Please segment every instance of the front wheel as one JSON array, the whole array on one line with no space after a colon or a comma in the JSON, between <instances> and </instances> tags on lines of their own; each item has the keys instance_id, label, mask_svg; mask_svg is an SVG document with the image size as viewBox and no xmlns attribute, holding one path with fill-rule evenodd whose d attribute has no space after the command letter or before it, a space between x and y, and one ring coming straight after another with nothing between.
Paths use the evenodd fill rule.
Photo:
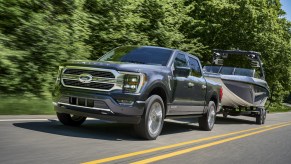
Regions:
<instances>
[{"instance_id":1,"label":"front wheel","mask_svg":"<svg viewBox=\"0 0 291 164\"><path fill-rule=\"evenodd\" d=\"M64 113L57 113L59 112L56 113L59 120L59 121L65 125L72 126L80 126L86 119L86 117L74 115L72 115Z\"/></svg>"},{"instance_id":2,"label":"front wheel","mask_svg":"<svg viewBox=\"0 0 291 164\"><path fill-rule=\"evenodd\" d=\"M137 134L141 137L148 140L155 140L160 134L161 133L164 121L165 110L163 101L161 97L157 95L151 95L146 101L145 107L145 111L139 124L135 125L134 128Z\"/></svg>"},{"instance_id":3,"label":"front wheel","mask_svg":"<svg viewBox=\"0 0 291 164\"><path fill-rule=\"evenodd\" d=\"M200 129L207 131L211 131L214 126L215 121L216 117L216 106L214 102L212 101L210 101L208 105L208 108L207 113L203 115L203 116L198 119Z\"/></svg>"}]
</instances>

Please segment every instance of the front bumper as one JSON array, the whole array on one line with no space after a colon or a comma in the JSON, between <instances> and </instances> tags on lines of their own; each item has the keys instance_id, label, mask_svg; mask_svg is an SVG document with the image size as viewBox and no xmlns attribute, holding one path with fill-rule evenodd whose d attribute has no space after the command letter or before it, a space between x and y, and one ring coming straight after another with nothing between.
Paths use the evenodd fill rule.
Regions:
<instances>
[{"instance_id":1,"label":"front bumper","mask_svg":"<svg viewBox=\"0 0 291 164\"><path fill-rule=\"evenodd\" d=\"M64 113L94 118L116 122L136 124L139 123L144 111L145 103L144 101L138 101L139 97L134 95L127 96L125 95L121 96L120 94L116 94L107 95L99 93L93 92L77 92L74 90L64 90L55 97L53 102L55 111L60 113ZM132 104L124 105L120 104L115 100L123 97L132 100ZM94 101L93 105L87 105L90 100L90 102ZM78 100L82 100L82 104L78 103ZM72 102L72 98L75 99L75 102Z\"/></svg>"}]
</instances>

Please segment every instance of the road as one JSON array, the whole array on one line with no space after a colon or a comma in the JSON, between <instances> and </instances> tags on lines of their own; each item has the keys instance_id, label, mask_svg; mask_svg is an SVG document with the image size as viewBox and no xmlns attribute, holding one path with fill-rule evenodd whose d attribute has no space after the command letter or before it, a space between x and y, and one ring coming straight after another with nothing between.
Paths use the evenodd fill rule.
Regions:
<instances>
[{"instance_id":1,"label":"road","mask_svg":"<svg viewBox=\"0 0 291 164\"><path fill-rule=\"evenodd\" d=\"M261 126L254 124L254 118L244 117L234 117L226 118L218 117L213 131L210 132L198 130L197 119L169 120L166 121L161 135L156 141L147 141L138 139L133 132L131 125L104 122L99 120L88 120L80 127L69 127L61 125L57 120L55 116L0 116L0 164L6 164L27 163L31 164L56 163L68 164L77 163L100 163L104 162L109 163L140 163L185 164L189 163L202 164L227 164L232 163L241 164L286 164L291 163L291 113L268 114L266 124Z\"/></svg>"}]
</instances>

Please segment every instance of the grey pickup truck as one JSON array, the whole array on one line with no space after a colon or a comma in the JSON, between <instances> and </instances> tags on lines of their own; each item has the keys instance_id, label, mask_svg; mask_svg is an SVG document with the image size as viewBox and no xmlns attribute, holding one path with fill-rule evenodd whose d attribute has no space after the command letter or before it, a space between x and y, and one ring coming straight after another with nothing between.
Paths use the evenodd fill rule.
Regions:
<instances>
[{"instance_id":1,"label":"grey pickup truck","mask_svg":"<svg viewBox=\"0 0 291 164\"><path fill-rule=\"evenodd\" d=\"M165 118L190 117L199 117L199 127L203 130L211 131L214 126L216 115L220 108L220 102L223 94L220 84L205 79L203 75L201 64L198 58L187 53L178 50L166 48L150 46L125 46L116 48L109 52L96 61L73 61L65 63L60 67L53 94L53 104L59 120L65 125L76 126L80 125L89 117L117 122L134 124L134 128L138 135L145 139L152 140L157 138L161 132Z\"/></svg>"}]
</instances>

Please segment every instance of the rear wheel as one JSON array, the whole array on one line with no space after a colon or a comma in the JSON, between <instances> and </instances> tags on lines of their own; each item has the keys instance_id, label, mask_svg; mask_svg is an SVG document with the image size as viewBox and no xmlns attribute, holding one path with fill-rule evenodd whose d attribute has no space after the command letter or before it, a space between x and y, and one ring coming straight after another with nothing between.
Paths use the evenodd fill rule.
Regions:
<instances>
[{"instance_id":1,"label":"rear wheel","mask_svg":"<svg viewBox=\"0 0 291 164\"><path fill-rule=\"evenodd\" d=\"M146 102L145 107L145 111L139 124L135 125L134 128L137 134L141 137L148 140L153 140L157 138L160 134L161 133L164 121L164 117L165 113L164 105L163 101L161 97L157 95L153 95L147 99Z\"/></svg>"},{"instance_id":2,"label":"rear wheel","mask_svg":"<svg viewBox=\"0 0 291 164\"><path fill-rule=\"evenodd\" d=\"M73 126L80 126L86 119L86 117L74 115L72 115L64 113L58 113L57 111L57 116L60 122L64 124L64 125Z\"/></svg>"},{"instance_id":3,"label":"rear wheel","mask_svg":"<svg viewBox=\"0 0 291 164\"><path fill-rule=\"evenodd\" d=\"M214 102L212 101L210 101L208 107L207 113L206 114L199 118L199 121L198 119L200 129L207 131L211 131L214 126L215 121L216 117L216 106Z\"/></svg>"}]
</instances>

